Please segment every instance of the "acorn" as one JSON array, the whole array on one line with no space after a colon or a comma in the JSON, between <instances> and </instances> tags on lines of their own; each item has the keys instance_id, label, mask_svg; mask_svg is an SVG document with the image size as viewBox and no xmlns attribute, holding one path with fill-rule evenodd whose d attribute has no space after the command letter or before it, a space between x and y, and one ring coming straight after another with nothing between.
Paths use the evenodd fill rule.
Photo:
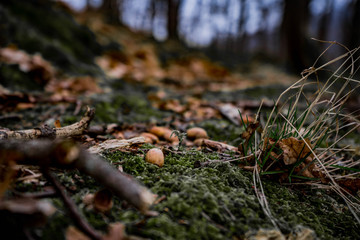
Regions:
<instances>
[{"instance_id":1,"label":"acorn","mask_svg":"<svg viewBox=\"0 0 360 240\"><path fill-rule=\"evenodd\" d=\"M191 128L187 130L187 137L190 139L198 139L202 138L203 139L207 139L208 137L207 133L203 128L195 127L193 128Z\"/></svg>"},{"instance_id":2,"label":"acorn","mask_svg":"<svg viewBox=\"0 0 360 240\"><path fill-rule=\"evenodd\" d=\"M194 144L197 146L199 146L199 147L203 145L204 139L205 138L198 138L194 140Z\"/></svg>"},{"instance_id":3,"label":"acorn","mask_svg":"<svg viewBox=\"0 0 360 240\"><path fill-rule=\"evenodd\" d=\"M139 135L145 138L145 142L148 143L155 143L159 142L159 140L157 136L151 133L145 132L144 132Z\"/></svg>"},{"instance_id":4,"label":"acorn","mask_svg":"<svg viewBox=\"0 0 360 240\"><path fill-rule=\"evenodd\" d=\"M178 137L176 136L177 135L172 133L174 132L169 129L167 129L164 134L163 137L163 138L169 142L173 143L174 144L178 143L179 141Z\"/></svg>"},{"instance_id":5,"label":"acorn","mask_svg":"<svg viewBox=\"0 0 360 240\"><path fill-rule=\"evenodd\" d=\"M166 131L171 131L167 128L163 127L154 126L148 131L151 133L157 136L158 137L163 137Z\"/></svg>"},{"instance_id":6,"label":"acorn","mask_svg":"<svg viewBox=\"0 0 360 240\"><path fill-rule=\"evenodd\" d=\"M152 149L151 149L147 152L145 157L145 161L159 166L160 167L162 167L164 164L164 156L163 152L159 149L158 148L154 148Z\"/></svg>"}]
</instances>

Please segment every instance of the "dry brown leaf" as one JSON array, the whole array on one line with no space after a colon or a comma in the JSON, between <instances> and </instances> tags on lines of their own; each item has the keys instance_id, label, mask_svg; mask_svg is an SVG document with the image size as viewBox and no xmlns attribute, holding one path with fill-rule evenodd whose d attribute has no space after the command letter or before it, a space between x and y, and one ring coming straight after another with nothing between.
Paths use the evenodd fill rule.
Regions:
<instances>
[{"instance_id":1,"label":"dry brown leaf","mask_svg":"<svg viewBox=\"0 0 360 240\"><path fill-rule=\"evenodd\" d=\"M100 212L108 212L113 206L113 195L110 191L106 189L104 189L97 191L94 195L93 204L95 209Z\"/></svg>"},{"instance_id":2,"label":"dry brown leaf","mask_svg":"<svg viewBox=\"0 0 360 240\"><path fill-rule=\"evenodd\" d=\"M15 177L17 170L17 169L15 161L11 160L4 161L0 160L1 165L0 166L0 199L1 199L4 193L9 187Z\"/></svg>"},{"instance_id":3,"label":"dry brown leaf","mask_svg":"<svg viewBox=\"0 0 360 240\"><path fill-rule=\"evenodd\" d=\"M85 94L102 93L102 89L98 86L97 81L95 78L88 76L82 76L80 77L73 77L65 79L51 81L46 87L46 91L55 93L56 95L56 99L60 98L58 99L69 97L80 94Z\"/></svg>"},{"instance_id":4,"label":"dry brown leaf","mask_svg":"<svg viewBox=\"0 0 360 240\"><path fill-rule=\"evenodd\" d=\"M18 64L21 71L26 72L30 72L36 81L41 84L45 84L54 78L55 72L53 68L50 63L46 61L38 54L30 55L25 52L21 50L16 49L12 47L5 48L0 48L0 61L5 63L12 64Z\"/></svg>"},{"instance_id":5,"label":"dry brown leaf","mask_svg":"<svg viewBox=\"0 0 360 240\"><path fill-rule=\"evenodd\" d=\"M89 240L91 239L82 232L73 226L69 226L66 230L65 237L66 240Z\"/></svg>"},{"instance_id":6,"label":"dry brown leaf","mask_svg":"<svg viewBox=\"0 0 360 240\"><path fill-rule=\"evenodd\" d=\"M103 238L103 240L120 240L124 239L125 235L125 225L119 222L115 223L113 223L109 224L108 231L108 232Z\"/></svg>"},{"instance_id":7,"label":"dry brown leaf","mask_svg":"<svg viewBox=\"0 0 360 240\"><path fill-rule=\"evenodd\" d=\"M56 120L54 123L55 128L61 128L61 125L60 120Z\"/></svg>"},{"instance_id":8,"label":"dry brown leaf","mask_svg":"<svg viewBox=\"0 0 360 240\"><path fill-rule=\"evenodd\" d=\"M314 157L310 149L305 143L303 140L299 140L293 137L288 138L280 140L278 143L280 148L283 150L283 161L285 165L288 165L293 164L298 160L302 159L303 158L308 154L309 154L306 158L307 162L312 161L313 157ZM310 140L309 139L305 139L306 143L310 146L311 146Z\"/></svg>"}]
</instances>

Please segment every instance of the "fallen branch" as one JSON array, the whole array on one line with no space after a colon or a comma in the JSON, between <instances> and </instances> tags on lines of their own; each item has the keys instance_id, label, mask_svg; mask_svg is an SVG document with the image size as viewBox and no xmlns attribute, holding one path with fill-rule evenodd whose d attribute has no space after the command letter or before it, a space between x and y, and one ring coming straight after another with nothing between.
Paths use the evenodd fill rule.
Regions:
<instances>
[{"instance_id":1,"label":"fallen branch","mask_svg":"<svg viewBox=\"0 0 360 240\"><path fill-rule=\"evenodd\" d=\"M73 141L58 140L54 141L42 139L44 140L22 141L17 140L4 141L0 141L0 158L4 161L13 161L18 164L31 165L37 165L45 168L50 167L66 168L71 169L76 169L92 177L105 187L111 191L117 196L124 199L142 212L146 212L155 199L154 195L146 188L142 186L132 178L125 174L120 172L97 155L91 154L86 150L77 145Z\"/></svg>"},{"instance_id":2,"label":"fallen branch","mask_svg":"<svg viewBox=\"0 0 360 240\"><path fill-rule=\"evenodd\" d=\"M45 124L45 125L38 128L31 129L25 130L12 131L8 131L0 130L0 139L29 139L46 138L55 139L53 138L69 137L81 135L88 127L95 114L95 109L88 107L87 108L86 112L80 121L71 125L59 128L53 128Z\"/></svg>"}]
</instances>

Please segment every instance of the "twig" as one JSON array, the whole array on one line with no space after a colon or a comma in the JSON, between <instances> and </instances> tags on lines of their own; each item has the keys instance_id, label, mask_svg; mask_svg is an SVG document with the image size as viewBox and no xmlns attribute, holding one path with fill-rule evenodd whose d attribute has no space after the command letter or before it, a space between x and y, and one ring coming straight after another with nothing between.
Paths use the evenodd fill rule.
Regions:
<instances>
[{"instance_id":1,"label":"twig","mask_svg":"<svg viewBox=\"0 0 360 240\"><path fill-rule=\"evenodd\" d=\"M81 135L88 127L95 114L95 109L88 107L86 112L80 121L71 125L60 128L53 128L45 124L45 125L38 128L24 130L14 131L8 131L0 130L0 139L29 139L44 138L48 138L52 139L62 137L68 137Z\"/></svg>"},{"instance_id":2,"label":"twig","mask_svg":"<svg viewBox=\"0 0 360 240\"><path fill-rule=\"evenodd\" d=\"M28 193L24 193L14 190L12 190L12 193L17 196L24 198L46 198L53 197L57 195L55 189L51 189L41 192Z\"/></svg>"},{"instance_id":3,"label":"twig","mask_svg":"<svg viewBox=\"0 0 360 240\"><path fill-rule=\"evenodd\" d=\"M44 175L48 180L48 181L52 183L58 193L61 197L64 203L66 208L69 212L70 215L79 229L85 233L87 235L93 239L98 239L100 240L102 237L100 233L99 233L90 226L79 213L76 206L72 200L67 196L63 187L53 175L49 170L48 168L43 168L42 171Z\"/></svg>"},{"instance_id":4,"label":"twig","mask_svg":"<svg viewBox=\"0 0 360 240\"><path fill-rule=\"evenodd\" d=\"M7 141L0 141L0 159L7 161L13 161L18 164L33 165L44 167L54 167L76 169L92 177L105 187L121 198L125 200L143 212L146 212L155 199L154 195L146 188L142 186L135 180L128 175L122 173L116 169L99 156L90 153L76 144L72 141L59 140L54 141L43 139L44 140L22 141L17 140Z\"/></svg>"}]
</instances>

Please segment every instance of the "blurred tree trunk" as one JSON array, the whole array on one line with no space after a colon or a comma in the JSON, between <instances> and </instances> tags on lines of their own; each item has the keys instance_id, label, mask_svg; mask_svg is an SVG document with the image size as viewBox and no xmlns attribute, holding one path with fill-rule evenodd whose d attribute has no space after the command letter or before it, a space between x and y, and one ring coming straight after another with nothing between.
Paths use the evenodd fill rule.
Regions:
<instances>
[{"instance_id":1,"label":"blurred tree trunk","mask_svg":"<svg viewBox=\"0 0 360 240\"><path fill-rule=\"evenodd\" d=\"M121 16L121 12L120 8L122 0L103 0L100 9L109 22L113 24L120 24Z\"/></svg>"},{"instance_id":2,"label":"blurred tree trunk","mask_svg":"<svg viewBox=\"0 0 360 240\"><path fill-rule=\"evenodd\" d=\"M307 21L309 14L309 4L310 0L284 0L284 8L282 24L281 29L281 33L283 48L285 52L287 68L292 71L299 73L307 67L306 60L306 33Z\"/></svg>"},{"instance_id":3,"label":"blurred tree trunk","mask_svg":"<svg viewBox=\"0 0 360 240\"><path fill-rule=\"evenodd\" d=\"M360 46L360 33L359 29L360 19L360 0L355 0L353 4L349 5L351 6L352 5L353 14L350 25L349 32L348 31L349 40L348 47L351 49L353 49Z\"/></svg>"},{"instance_id":4,"label":"blurred tree trunk","mask_svg":"<svg viewBox=\"0 0 360 240\"><path fill-rule=\"evenodd\" d=\"M321 17L320 18L318 29L318 38L321 40L330 40L328 39L327 39L328 29L330 25L331 16L333 13L332 8L333 10L333 2L332 0L328 0L326 3L325 11Z\"/></svg>"},{"instance_id":5,"label":"blurred tree trunk","mask_svg":"<svg viewBox=\"0 0 360 240\"><path fill-rule=\"evenodd\" d=\"M168 4L168 6L167 15L168 15L167 22L168 20L167 24L168 38L171 39L179 39L178 32L178 26L179 14L180 0L167 0Z\"/></svg>"}]
</instances>

